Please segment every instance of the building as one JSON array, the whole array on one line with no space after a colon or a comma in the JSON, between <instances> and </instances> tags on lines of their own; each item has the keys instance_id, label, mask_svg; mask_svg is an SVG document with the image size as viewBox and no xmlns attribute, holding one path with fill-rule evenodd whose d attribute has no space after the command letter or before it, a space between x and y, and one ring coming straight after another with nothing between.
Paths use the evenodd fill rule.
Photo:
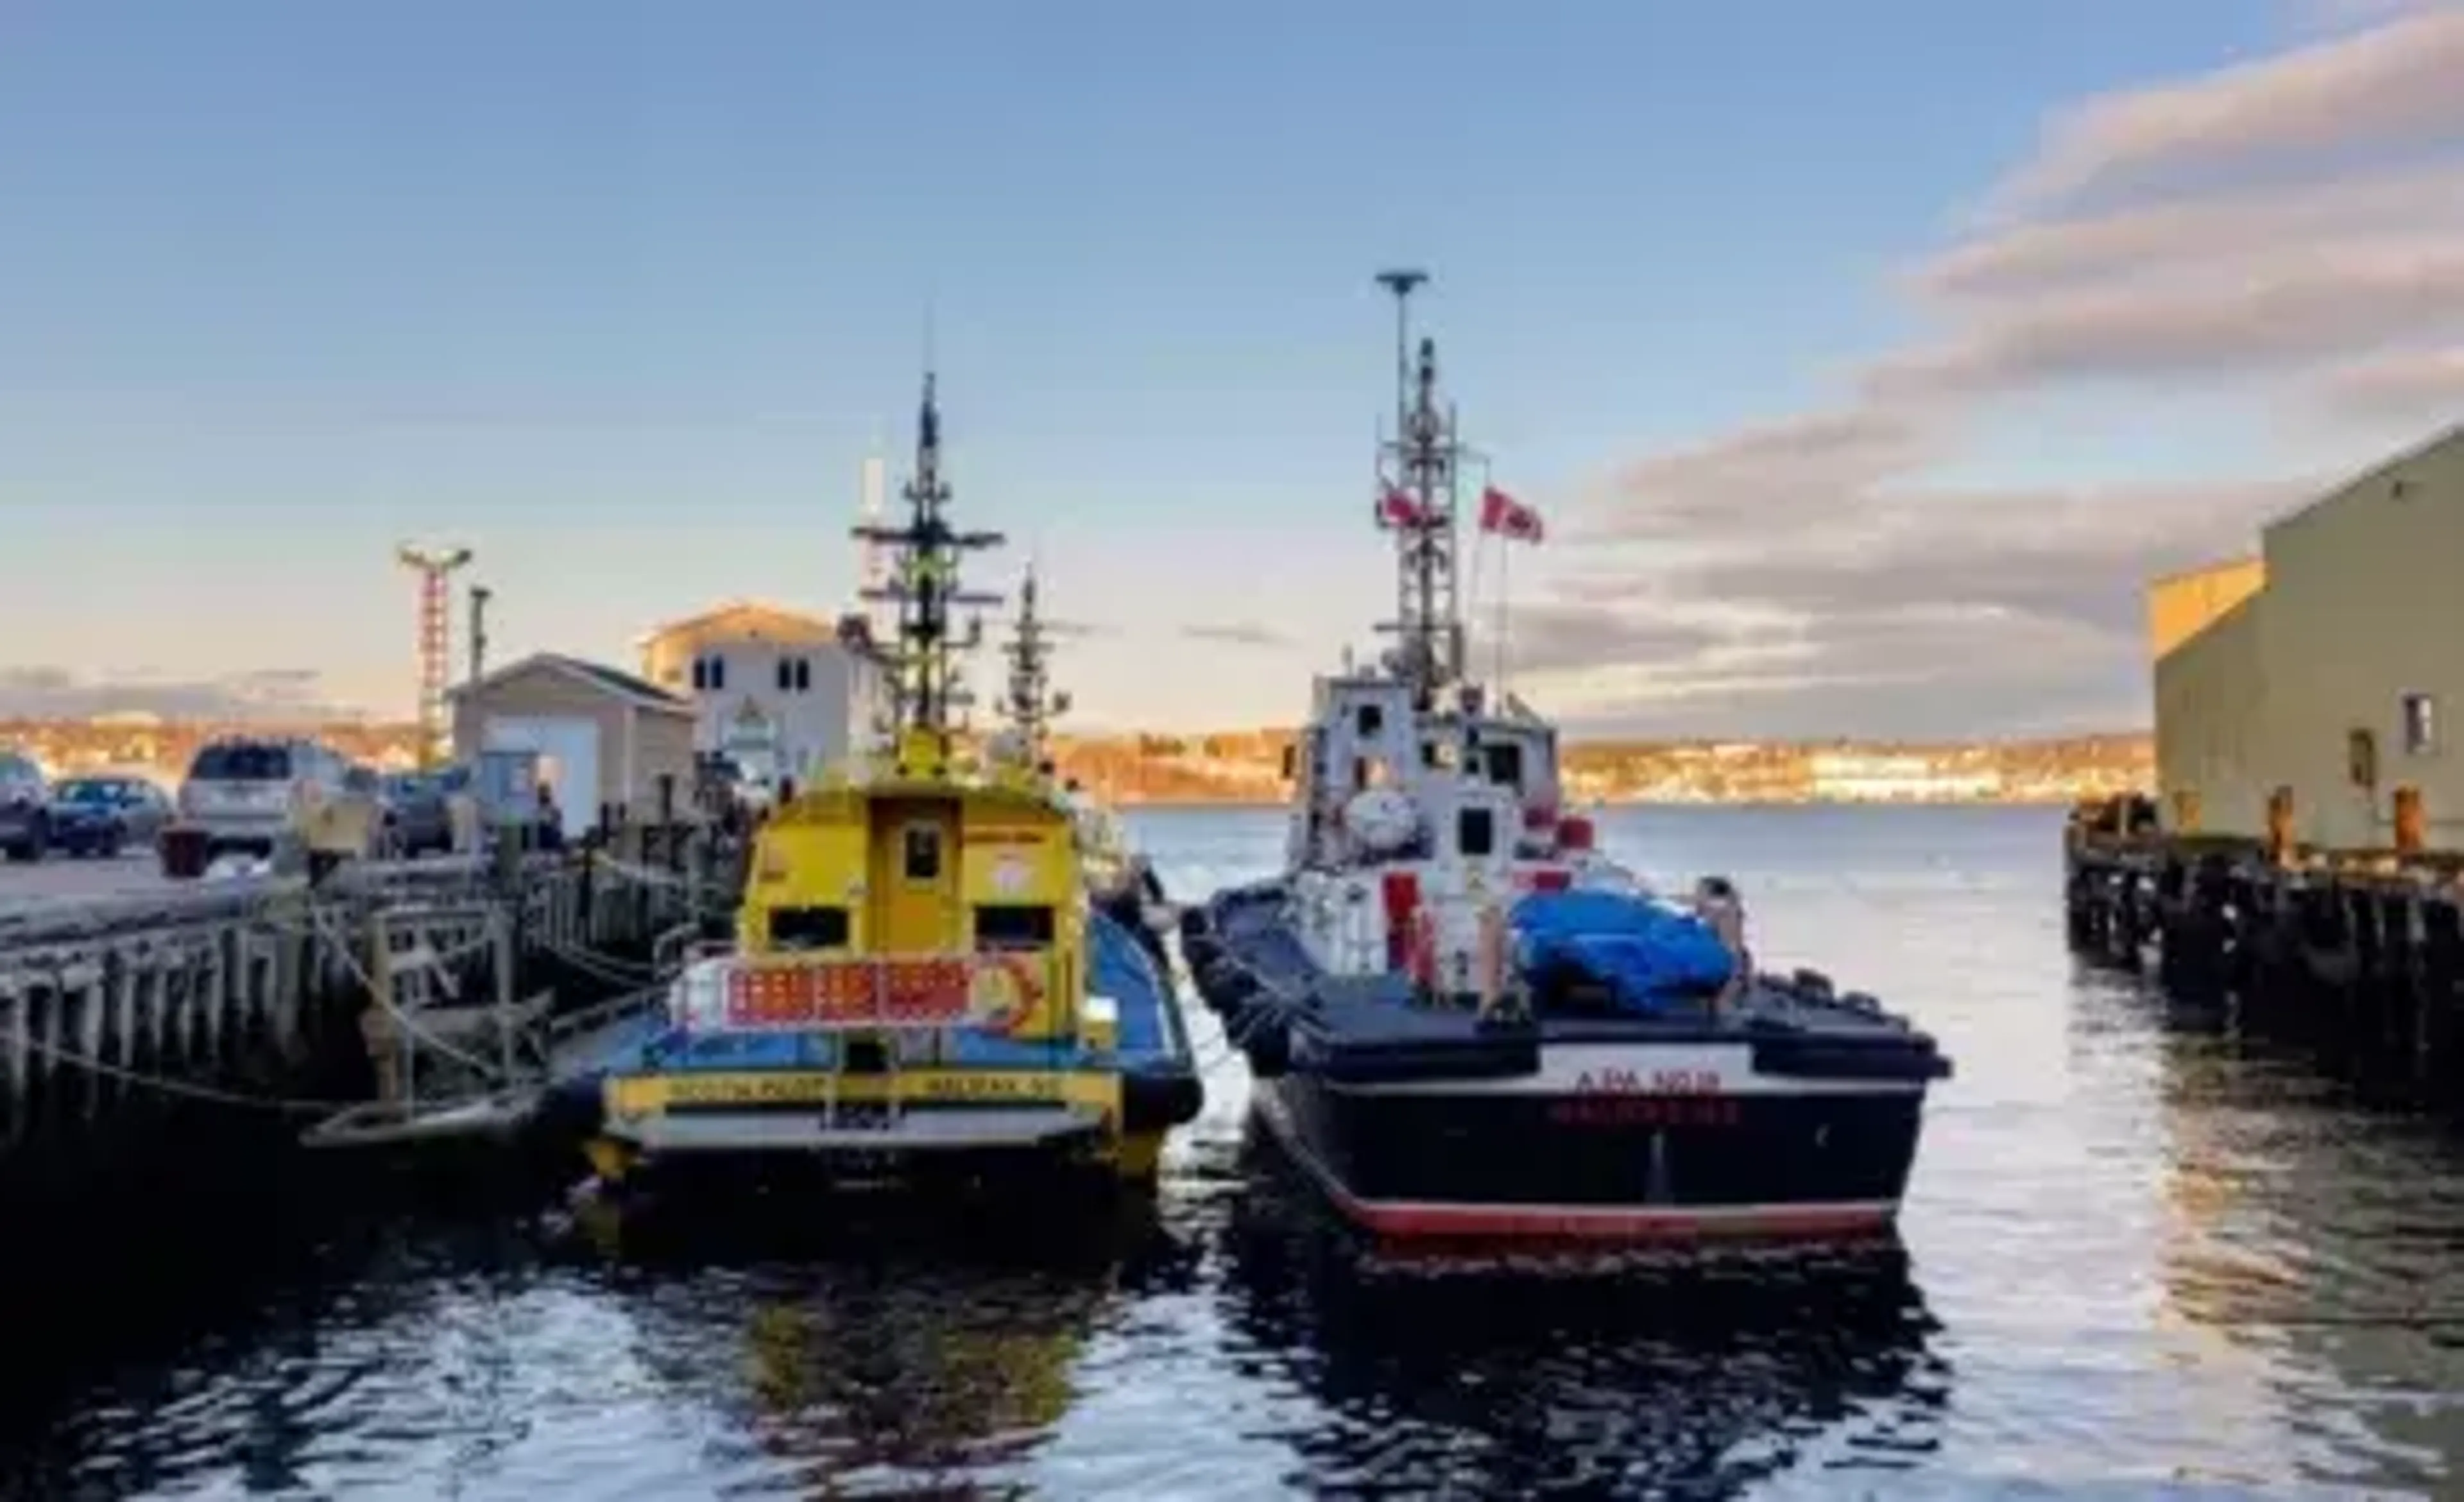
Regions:
<instances>
[{"instance_id":1,"label":"building","mask_svg":"<svg viewBox=\"0 0 2464 1502\"><path fill-rule=\"evenodd\" d=\"M2260 556L2158 581L2149 588L2148 620L2154 666L2158 776L2165 815L2170 827L2257 836L2267 831L2271 801L2284 805L2294 839L2335 849L2381 849L2396 844L2400 808L2431 848L2464 849L2464 769L2440 713L2464 698L2464 425L2358 476L2262 531Z\"/></svg>"},{"instance_id":2,"label":"building","mask_svg":"<svg viewBox=\"0 0 2464 1502\"><path fill-rule=\"evenodd\" d=\"M541 781L553 787L567 835L578 835L596 824L602 806L622 805L635 817L651 817L659 806L660 777L671 778L677 810L690 812L694 784L693 706L627 673L559 654L539 653L513 663L449 692L455 758L469 762L484 752L527 751L539 753Z\"/></svg>"},{"instance_id":3,"label":"building","mask_svg":"<svg viewBox=\"0 0 2464 1502\"><path fill-rule=\"evenodd\" d=\"M695 746L703 752L728 754L754 779L806 778L851 752L859 737L869 733L882 698L884 665L862 617L828 619L757 602L737 602L654 630L640 642L645 677L671 694L689 697L695 710Z\"/></svg>"},{"instance_id":4,"label":"building","mask_svg":"<svg viewBox=\"0 0 2464 1502\"><path fill-rule=\"evenodd\" d=\"M1815 753L1807 760L1811 797L1818 801L1858 802L1933 802L1983 800L1998 796L2002 790L2002 776L1991 767L1942 768L1926 756L1917 754L1827 750Z\"/></svg>"}]
</instances>

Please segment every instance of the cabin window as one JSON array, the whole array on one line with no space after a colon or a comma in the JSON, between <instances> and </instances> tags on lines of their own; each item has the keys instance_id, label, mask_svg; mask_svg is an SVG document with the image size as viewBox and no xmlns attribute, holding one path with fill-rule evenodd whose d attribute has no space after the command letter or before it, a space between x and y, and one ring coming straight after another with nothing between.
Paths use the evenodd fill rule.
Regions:
<instances>
[{"instance_id":1,"label":"cabin window","mask_svg":"<svg viewBox=\"0 0 2464 1502\"><path fill-rule=\"evenodd\" d=\"M2347 741L2348 777L2353 785L2364 788L2375 788L2378 780L2376 740L2372 732L2365 728L2355 728L2348 733Z\"/></svg>"},{"instance_id":2,"label":"cabin window","mask_svg":"<svg viewBox=\"0 0 2464 1502\"><path fill-rule=\"evenodd\" d=\"M1491 742L1482 748L1487 781L1495 784L1520 788L1524 772L1523 746L1510 742Z\"/></svg>"},{"instance_id":3,"label":"cabin window","mask_svg":"<svg viewBox=\"0 0 2464 1502\"><path fill-rule=\"evenodd\" d=\"M774 908L769 917L769 938L776 948L795 951L844 948L848 944L850 936L849 917L847 909L831 905Z\"/></svg>"},{"instance_id":4,"label":"cabin window","mask_svg":"<svg viewBox=\"0 0 2464 1502\"><path fill-rule=\"evenodd\" d=\"M1356 710L1354 718L1357 733L1361 738L1373 740L1382 736L1383 724L1382 707L1375 704L1361 704Z\"/></svg>"},{"instance_id":5,"label":"cabin window","mask_svg":"<svg viewBox=\"0 0 2464 1502\"><path fill-rule=\"evenodd\" d=\"M2408 755L2420 756L2431 754L2438 748L2435 700L2431 695L2412 692L2402 696L2402 716L2405 747Z\"/></svg>"},{"instance_id":6,"label":"cabin window","mask_svg":"<svg viewBox=\"0 0 2464 1502\"><path fill-rule=\"evenodd\" d=\"M1055 915L1052 906L1040 904L982 904L975 908L975 936L979 950L1048 948L1054 941Z\"/></svg>"},{"instance_id":7,"label":"cabin window","mask_svg":"<svg viewBox=\"0 0 2464 1502\"><path fill-rule=\"evenodd\" d=\"M1495 819L1493 810L1485 807L1466 807L1457 811L1457 850L1466 857L1484 857L1491 854L1495 848Z\"/></svg>"},{"instance_id":8,"label":"cabin window","mask_svg":"<svg viewBox=\"0 0 2464 1502\"><path fill-rule=\"evenodd\" d=\"M942 868L942 845L940 828L931 824L913 824L906 827L903 835L903 868L905 878L912 882L934 882L940 878Z\"/></svg>"}]
</instances>

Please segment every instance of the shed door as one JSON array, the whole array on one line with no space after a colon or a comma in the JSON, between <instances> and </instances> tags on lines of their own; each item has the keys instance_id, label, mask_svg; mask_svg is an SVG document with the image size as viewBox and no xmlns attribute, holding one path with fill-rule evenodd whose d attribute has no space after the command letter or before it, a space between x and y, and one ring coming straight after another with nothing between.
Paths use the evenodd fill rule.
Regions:
<instances>
[{"instance_id":1,"label":"shed door","mask_svg":"<svg viewBox=\"0 0 2464 1502\"><path fill-rule=\"evenodd\" d=\"M553 790L567 837L579 837L596 823L603 783L600 772L601 732L596 720L579 717L490 717L483 730L484 751L529 751L539 755L539 781Z\"/></svg>"}]
</instances>

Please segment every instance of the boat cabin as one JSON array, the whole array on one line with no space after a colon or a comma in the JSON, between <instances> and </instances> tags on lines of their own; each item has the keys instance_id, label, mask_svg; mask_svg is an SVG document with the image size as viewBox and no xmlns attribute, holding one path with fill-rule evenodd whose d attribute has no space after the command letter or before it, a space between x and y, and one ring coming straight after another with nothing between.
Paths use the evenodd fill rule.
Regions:
<instances>
[{"instance_id":1,"label":"boat cabin","mask_svg":"<svg viewBox=\"0 0 2464 1502\"><path fill-rule=\"evenodd\" d=\"M1288 841L1296 931L1320 963L1337 974L1413 969L1445 990L1468 990L1485 915L1511 904L1518 893L1576 885L1595 873L1588 823L1563 817L1555 728L1515 701L1493 707L1476 686L1462 687L1451 705L1416 710L1409 685L1382 674L1347 674L1317 679L1312 717L1292 749L1293 807Z\"/></svg>"},{"instance_id":2,"label":"boat cabin","mask_svg":"<svg viewBox=\"0 0 2464 1502\"><path fill-rule=\"evenodd\" d=\"M1559 848L1560 788L1555 728L1509 701L1507 714L1491 712L1479 689L1466 687L1457 708L1416 712L1408 685L1378 674L1323 676L1316 681L1312 716L1289 753L1287 774L1296 786L1287 855L1294 868L1353 864L1363 851L1347 824L1347 811L1363 794L1389 789L1424 815L1419 851L1446 858L1501 849L1510 856L1537 857ZM1404 806L1382 799L1371 806Z\"/></svg>"},{"instance_id":3,"label":"boat cabin","mask_svg":"<svg viewBox=\"0 0 2464 1502\"><path fill-rule=\"evenodd\" d=\"M1024 983L1017 1017L1002 1029L1015 1038L1075 1036L1087 919L1071 819L1044 790L1028 784L902 776L893 771L880 778L836 782L803 792L775 814L759 835L739 921L738 951L757 966L763 957L836 958L882 962L957 961L970 977L991 961Z\"/></svg>"}]
</instances>

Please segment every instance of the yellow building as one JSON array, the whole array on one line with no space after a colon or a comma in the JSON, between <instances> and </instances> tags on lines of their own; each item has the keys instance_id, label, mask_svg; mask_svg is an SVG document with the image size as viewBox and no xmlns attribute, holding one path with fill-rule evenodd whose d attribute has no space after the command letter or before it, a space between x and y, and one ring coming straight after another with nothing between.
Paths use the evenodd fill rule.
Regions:
<instances>
[{"instance_id":1,"label":"yellow building","mask_svg":"<svg viewBox=\"0 0 2464 1502\"><path fill-rule=\"evenodd\" d=\"M2154 666L2158 777L2168 827L2257 836L2265 831L2270 796L2289 793L2296 839L2334 849L2376 849L2395 844L2398 806L2417 802L2427 846L2464 849L2464 771L2441 709L2464 703L2464 425L2357 477L2264 529L2260 556L2156 581L2149 589L2148 621Z\"/></svg>"}]
</instances>

